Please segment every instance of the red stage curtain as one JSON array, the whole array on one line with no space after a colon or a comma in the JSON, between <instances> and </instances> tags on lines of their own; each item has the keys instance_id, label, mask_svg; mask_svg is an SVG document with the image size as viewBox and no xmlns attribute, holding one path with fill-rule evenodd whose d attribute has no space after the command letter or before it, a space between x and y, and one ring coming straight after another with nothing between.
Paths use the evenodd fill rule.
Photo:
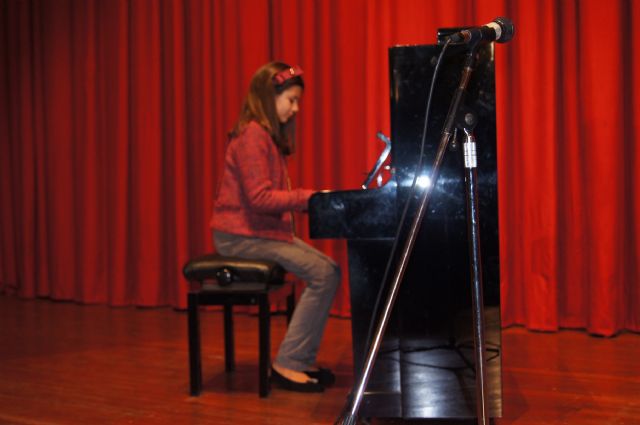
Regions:
<instances>
[{"instance_id":1,"label":"red stage curtain","mask_svg":"<svg viewBox=\"0 0 640 425\"><path fill-rule=\"evenodd\" d=\"M395 0L243 0L197 1L0 0L0 290L25 296L124 305L184 307L185 288L180 269L188 257L212 250L208 221L228 129L232 126L253 70L271 58L299 64L305 69L306 88L299 123L299 147L290 164L294 185L320 189L356 189L381 150L374 133L389 130L387 47L394 44L433 44L437 27L484 24L500 14L513 19L517 34L510 43L496 46L502 295L503 325L521 324L533 329L583 328L607 336L626 329L640 332L640 223L640 178L635 170L640 161L638 138L639 86L640 6L629 0L536 1L472 0L455 2ZM311 241L340 261L346 274L346 247L343 241ZM334 314L349 315L348 287L345 283L334 304ZM307 239L306 217L299 216L298 231Z\"/></svg>"}]
</instances>

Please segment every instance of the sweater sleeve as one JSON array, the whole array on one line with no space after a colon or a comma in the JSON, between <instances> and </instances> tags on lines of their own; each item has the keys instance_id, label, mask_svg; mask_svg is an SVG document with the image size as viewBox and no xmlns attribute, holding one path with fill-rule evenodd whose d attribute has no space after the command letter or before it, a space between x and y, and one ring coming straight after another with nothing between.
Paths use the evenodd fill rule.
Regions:
<instances>
[{"instance_id":1,"label":"sweater sleeve","mask_svg":"<svg viewBox=\"0 0 640 425\"><path fill-rule=\"evenodd\" d=\"M273 170L281 170L284 174L284 162L274 145L269 134L263 129L256 125L250 125L240 137L235 141L236 145L233 151L233 161L235 162L242 190L250 207L257 212L272 213L280 213L292 210L306 210L309 198L314 191L305 189L296 189L291 191L275 187L272 177Z\"/></svg>"}]
</instances>

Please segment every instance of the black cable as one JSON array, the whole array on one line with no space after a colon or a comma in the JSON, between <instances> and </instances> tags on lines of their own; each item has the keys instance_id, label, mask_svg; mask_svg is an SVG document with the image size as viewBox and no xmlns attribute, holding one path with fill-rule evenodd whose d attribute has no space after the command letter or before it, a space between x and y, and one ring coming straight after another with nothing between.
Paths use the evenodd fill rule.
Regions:
<instances>
[{"instance_id":1,"label":"black cable","mask_svg":"<svg viewBox=\"0 0 640 425\"><path fill-rule=\"evenodd\" d=\"M429 118L431 109L431 105L436 81L444 55L451 41L448 37L438 57L432 77L428 95L424 121L423 132L420 148L419 160L416 166L413 181L401 215L396 233L389 257L373 309L364 348L364 357L366 358L368 348L371 343L375 320L379 312L380 304L382 297L383 289L387 286L387 282L402 232L407 216L410 203L415 194L418 178L423 165L423 159L426 142ZM347 403L343 411L334 424L339 424L344 416L347 409L350 403ZM353 396L353 387L347 397L349 401Z\"/></svg>"},{"instance_id":2,"label":"black cable","mask_svg":"<svg viewBox=\"0 0 640 425\"><path fill-rule=\"evenodd\" d=\"M387 282L402 232L407 216L410 203L415 194L418 178L423 165L423 158L427 135L429 117L435 84L442 60L447 49L451 41L448 37L445 43L434 68L434 72L432 76L429 93L428 93L420 151L419 160L416 166L413 181L407 198L405 202L389 257L378 293L375 302L365 344L365 350L364 355L366 356L372 337L375 322L374 318L377 317L381 302L383 289L387 286Z\"/></svg>"}]
</instances>

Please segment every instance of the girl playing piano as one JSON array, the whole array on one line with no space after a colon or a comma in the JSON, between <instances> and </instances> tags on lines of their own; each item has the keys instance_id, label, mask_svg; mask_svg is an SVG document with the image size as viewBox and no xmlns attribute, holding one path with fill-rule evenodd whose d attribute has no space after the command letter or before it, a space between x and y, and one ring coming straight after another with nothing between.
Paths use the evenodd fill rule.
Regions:
<instances>
[{"instance_id":1,"label":"girl playing piano","mask_svg":"<svg viewBox=\"0 0 640 425\"><path fill-rule=\"evenodd\" d=\"M231 132L226 149L223 175L215 202L211 222L215 247L219 254L252 259L265 259L277 262L286 270L304 280L307 285L301 295L272 367L271 378L274 384L288 390L306 392L321 392L336 379L330 370L317 367L316 357L329 312L341 276L339 266L330 258L293 235L292 211L306 211L308 201L313 191L304 189L290 189L286 166L286 157L293 153L295 145L295 117L298 111L304 86L301 69L278 62L272 62L263 66L254 74L238 120Z\"/></svg>"}]
</instances>

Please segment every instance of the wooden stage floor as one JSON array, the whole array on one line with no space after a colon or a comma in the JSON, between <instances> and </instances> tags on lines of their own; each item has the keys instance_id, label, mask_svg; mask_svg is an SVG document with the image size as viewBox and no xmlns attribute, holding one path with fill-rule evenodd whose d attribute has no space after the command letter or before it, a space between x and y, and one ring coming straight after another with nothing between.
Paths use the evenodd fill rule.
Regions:
<instances>
[{"instance_id":1,"label":"wooden stage floor","mask_svg":"<svg viewBox=\"0 0 640 425\"><path fill-rule=\"evenodd\" d=\"M196 424L283 425L332 424L341 410L352 384L350 326L349 320L330 318L320 357L321 362L338 373L337 385L321 394L300 394L274 389L268 399L259 399L257 395L257 317L236 314L237 372L224 374L221 313L209 310L202 315L204 391L200 398L189 397L186 328L186 314L167 308L145 309L82 305L44 300L23 300L0 294L0 424ZM523 425L558 424L569 425L640 424L640 335L627 333L608 339L589 336L582 332L536 333L519 328L503 329L503 418L495 420L496 425L519 424ZM282 337L285 327L285 316L275 316L272 325L273 349ZM375 419L363 423L381 424L420 423L454 425L452 421L410 421Z\"/></svg>"}]
</instances>

